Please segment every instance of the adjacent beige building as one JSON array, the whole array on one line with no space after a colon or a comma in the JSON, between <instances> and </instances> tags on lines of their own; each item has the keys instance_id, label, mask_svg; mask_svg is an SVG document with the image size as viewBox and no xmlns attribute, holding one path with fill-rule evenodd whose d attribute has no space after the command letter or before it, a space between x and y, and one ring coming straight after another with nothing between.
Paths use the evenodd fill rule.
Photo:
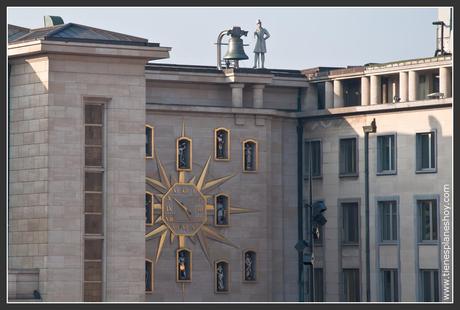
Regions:
<instances>
[{"instance_id":1,"label":"adjacent beige building","mask_svg":"<svg viewBox=\"0 0 460 310\"><path fill-rule=\"evenodd\" d=\"M9 25L9 132L8 295L10 301L40 300L47 302L115 301L136 302L193 301L224 302L228 301L275 302L309 300L308 265L303 265L303 253L296 250L299 239L309 239L306 217L309 200L308 155L312 150L312 200L325 202L327 222L315 244L315 301L442 301L441 260L441 203L445 185L452 186L452 55L343 68L322 67L300 70L230 68L221 70L210 66L155 64L155 60L168 58L171 48L139 38L76 24L57 24L34 30ZM374 118L377 130L369 135L369 286L367 280L364 144L364 129ZM175 211L170 211L165 199L173 193L179 194ZM205 201L203 214L188 201ZM187 196L187 187L201 194L202 200ZM182 250L186 253L184 275L180 270ZM188 142L184 156L181 142ZM35 289L42 297L34 299Z\"/></svg>"}]
</instances>

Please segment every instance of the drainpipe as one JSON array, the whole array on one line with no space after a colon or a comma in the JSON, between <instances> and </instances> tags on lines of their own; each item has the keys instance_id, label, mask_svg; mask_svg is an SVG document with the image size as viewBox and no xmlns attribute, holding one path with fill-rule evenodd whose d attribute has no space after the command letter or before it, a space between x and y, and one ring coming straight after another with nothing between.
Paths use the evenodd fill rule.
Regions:
<instances>
[{"instance_id":1,"label":"drainpipe","mask_svg":"<svg viewBox=\"0 0 460 310\"><path fill-rule=\"evenodd\" d=\"M365 238L366 264L366 301L369 302L371 301L370 268L370 243L369 228L370 222L369 217L369 133L376 133L376 128L375 117L369 126L363 126L363 130L365 135L364 139L365 157L365 226L366 224L365 231L366 240Z\"/></svg>"},{"instance_id":2,"label":"drainpipe","mask_svg":"<svg viewBox=\"0 0 460 310\"><path fill-rule=\"evenodd\" d=\"M298 202L297 219L298 217L298 245L302 244L304 243L303 234L303 146L303 121L300 119L298 119L297 130L297 145L298 153L297 164L297 168ZM300 303L304 301L304 282L303 275L304 271L303 266L303 248L297 248L298 252L298 277L299 299Z\"/></svg>"}]
</instances>

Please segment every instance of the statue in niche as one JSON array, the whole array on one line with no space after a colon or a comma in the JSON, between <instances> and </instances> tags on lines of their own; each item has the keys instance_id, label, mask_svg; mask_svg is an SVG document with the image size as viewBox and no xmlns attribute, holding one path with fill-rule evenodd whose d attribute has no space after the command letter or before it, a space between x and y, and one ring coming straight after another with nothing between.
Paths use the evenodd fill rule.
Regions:
<instances>
[{"instance_id":1,"label":"statue in niche","mask_svg":"<svg viewBox=\"0 0 460 310\"><path fill-rule=\"evenodd\" d=\"M253 163L252 159L253 155L253 149L251 144L250 143L246 143L245 146L245 170L253 170Z\"/></svg>"},{"instance_id":2,"label":"statue in niche","mask_svg":"<svg viewBox=\"0 0 460 310\"><path fill-rule=\"evenodd\" d=\"M188 166L186 156L187 148L188 148L186 140L182 140L180 141L179 142L178 150L179 164L179 168L187 168Z\"/></svg>"},{"instance_id":3,"label":"statue in niche","mask_svg":"<svg viewBox=\"0 0 460 310\"><path fill-rule=\"evenodd\" d=\"M185 251L180 251L182 252L179 252L178 264L179 272L179 280L187 280L187 273L186 262L186 258Z\"/></svg>"},{"instance_id":4,"label":"statue in niche","mask_svg":"<svg viewBox=\"0 0 460 310\"><path fill-rule=\"evenodd\" d=\"M249 281L254 280L253 266L253 260L251 255L248 251L245 255L245 280Z\"/></svg>"},{"instance_id":5,"label":"statue in niche","mask_svg":"<svg viewBox=\"0 0 460 310\"><path fill-rule=\"evenodd\" d=\"M223 201L222 197L218 197L217 200L217 224L220 225L225 225L227 221L226 220L225 214L225 210L224 199Z\"/></svg>"},{"instance_id":6,"label":"statue in niche","mask_svg":"<svg viewBox=\"0 0 460 310\"><path fill-rule=\"evenodd\" d=\"M152 289L151 286L151 279L150 268L148 268L148 264L146 262L145 267L145 280L146 290L149 291Z\"/></svg>"},{"instance_id":7,"label":"statue in niche","mask_svg":"<svg viewBox=\"0 0 460 310\"><path fill-rule=\"evenodd\" d=\"M217 158L221 159L224 158L225 158L225 143L224 132L220 131L219 131L216 138L217 140Z\"/></svg>"},{"instance_id":8,"label":"statue in niche","mask_svg":"<svg viewBox=\"0 0 460 310\"><path fill-rule=\"evenodd\" d=\"M225 289L225 281L224 268L222 264L218 264L217 269L217 290L220 291L224 291Z\"/></svg>"}]
</instances>

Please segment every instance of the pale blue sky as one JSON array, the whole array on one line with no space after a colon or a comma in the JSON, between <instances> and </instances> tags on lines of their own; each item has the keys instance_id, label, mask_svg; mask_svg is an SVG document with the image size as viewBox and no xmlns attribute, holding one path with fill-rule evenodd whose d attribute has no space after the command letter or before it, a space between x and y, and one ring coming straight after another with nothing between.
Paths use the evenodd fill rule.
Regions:
<instances>
[{"instance_id":1,"label":"pale blue sky","mask_svg":"<svg viewBox=\"0 0 460 310\"><path fill-rule=\"evenodd\" d=\"M398 60L433 56L435 49L435 27L431 23L437 19L437 8L316 8L312 7L284 8L200 8L196 7L184 8L159 8L153 7L137 8L133 7L111 8L104 7L96 8L50 8L42 7L32 8L9 7L8 12L8 23L31 28L43 27L43 15L57 15L62 17L65 22L72 22L146 38L153 42L172 47L171 58L160 62L181 64L216 65L216 48L215 43L219 32L237 25L249 31L248 37L243 37L244 42L251 45L244 48L250 60L240 62L240 67L251 67L253 62L253 33L257 19L261 19L264 27L268 29L271 35L267 42L266 68L301 69L319 66L336 66L361 65L371 62L385 62ZM223 54L227 50L224 45Z\"/></svg>"}]
</instances>

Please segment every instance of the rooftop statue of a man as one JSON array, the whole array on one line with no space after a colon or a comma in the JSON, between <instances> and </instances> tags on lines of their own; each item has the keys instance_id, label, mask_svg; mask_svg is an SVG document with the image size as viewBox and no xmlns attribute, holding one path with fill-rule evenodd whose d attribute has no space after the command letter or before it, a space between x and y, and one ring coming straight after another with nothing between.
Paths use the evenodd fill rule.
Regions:
<instances>
[{"instance_id":1,"label":"rooftop statue of a man","mask_svg":"<svg viewBox=\"0 0 460 310\"><path fill-rule=\"evenodd\" d=\"M256 29L254 33L254 38L255 36L256 40L254 51L255 55L254 60L254 64L253 68L255 68L259 67L264 68L265 55L266 51L266 45L265 40L267 40L270 36L268 30L262 27L262 24L260 20L258 20L256 25Z\"/></svg>"}]
</instances>

